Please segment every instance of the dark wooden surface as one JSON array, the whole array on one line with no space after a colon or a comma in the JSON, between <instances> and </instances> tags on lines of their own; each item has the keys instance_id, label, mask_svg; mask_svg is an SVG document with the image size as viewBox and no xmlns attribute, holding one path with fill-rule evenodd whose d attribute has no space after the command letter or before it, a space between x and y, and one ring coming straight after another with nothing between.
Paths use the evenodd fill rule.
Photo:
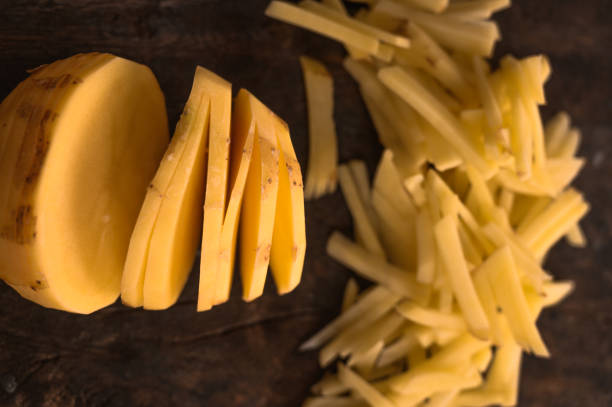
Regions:
<instances>
[{"instance_id":1,"label":"dark wooden surface","mask_svg":"<svg viewBox=\"0 0 612 407\"><path fill-rule=\"evenodd\" d=\"M264 297L251 304L242 303L235 288L230 302L207 313L195 313L196 286L194 273L177 305L165 312L148 312L126 308L118 303L87 317L45 309L24 300L0 282L0 406L205 406L222 407L297 406L307 394L309 386L321 375L314 353L297 353L298 344L338 312L341 291L349 273L324 255L325 241L332 228L350 232L351 222L340 193L307 204L308 249L303 284L292 294L279 298L269 283ZM3 0L0 5L0 99L7 95L26 75L25 70L75 53L93 50L111 52L150 65L165 91L171 124L175 122L187 95L196 63L218 72L238 87L250 89L290 124L297 153L305 168L307 153L306 112L298 56L305 53L325 61L336 82L336 114L341 159L364 158L372 171L381 150L354 84L340 66L344 53L339 45L312 34L265 18L262 13L268 0L156 0L82 1L66 0ZM544 312L539 325L554 357L550 360L525 359L522 378L520 404L524 406L602 407L612 405L612 241L612 141L612 57L611 2L607 0L517 0L513 8L498 15L504 37L497 54L511 53L521 56L544 51L551 57L554 73L548 86L549 104L543 109L546 118L559 109L567 109L585 136L581 154L591 159L577 182L592 203L592 211L583 225L591 243L586 250L571 249L564 242L554 249L547 266L559 278L576 280L576 293L559 307Z\"/></svg>"}]
</instances>

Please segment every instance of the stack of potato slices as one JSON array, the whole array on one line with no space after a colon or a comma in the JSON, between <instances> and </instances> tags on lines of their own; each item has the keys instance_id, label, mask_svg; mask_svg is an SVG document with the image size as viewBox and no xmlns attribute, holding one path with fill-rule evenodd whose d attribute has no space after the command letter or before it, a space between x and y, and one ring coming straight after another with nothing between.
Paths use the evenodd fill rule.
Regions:
<instances>
[{"instance_id":1,"label":"stack of potato slices","mask_svg":"<svg viewBox=\"0 0 612 407\"><path fill-rule=\"evenodd\" d=\"M126 305L148 309L166 309L176 302L191 270L202 237L198 309L202 311L227 301L230 295L238 230L240 235L240 265L244 301L251 301L262 295L269 263L280 295L292 291L300 282L305 250L305 231L302 177L286 124L245 89L240 91L232 107L231 84L206 69L198 67L191 92L169 147L149 188L131 239L123 275L121 298Z\"/></svg>"}]
</instances>

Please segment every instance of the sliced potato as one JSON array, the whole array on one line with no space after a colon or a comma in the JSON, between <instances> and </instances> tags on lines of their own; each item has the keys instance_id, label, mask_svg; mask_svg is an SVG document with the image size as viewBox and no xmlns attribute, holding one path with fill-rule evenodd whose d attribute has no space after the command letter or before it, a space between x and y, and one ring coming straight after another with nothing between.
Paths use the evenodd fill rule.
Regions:
<instances>
[{"instance_id":1,"label":"sliced potato","mask_svg":"<svg viewBox=\"0 0 612 407\"><path fill-rule=\"evenodd\" d=\"M203 224L198 301L198 311L209 309L214 303L216 291L216 282L219 266L220 249L219 249L226 206L230 153L230 144L231 102L231 84L210 72L204 84L205 90L210 99L210 123L208 131L208 156L206 186L204 205Z\"/></svg>"},{"instance_id":2,"label":"sliced potato","mask_svg":"<svg viewBox=\"0 0 612 407\"><path fill-rule=\"evenodd\" d=\"M240 218L240 267L241 271L243 299L247 301L252 301L260 296L263 292L268 267L270 260L279 186L279 147L276 135L275 121L276 117L273 112L253 97L251 103L254 110L255 132L252 157L249 168L245 187Z\"/></svg>"},{"instance_id":3,"label":"sliced potato","mask_svg":"<svg viewBox=\"0 0 612 407\"><path fill-rule=\"evenodd\" d=\"M234 102L231 125L230 162L227 205L219 242L219 256L215 284L214 305L222 303L229 299L234 267L234 260L237 242L238 227L247 177L253 154L253 148L255 140L255 134L256 122L254 117L257 103L255 97L245 90L241 88Z\"/></svg>"}]
</instances>

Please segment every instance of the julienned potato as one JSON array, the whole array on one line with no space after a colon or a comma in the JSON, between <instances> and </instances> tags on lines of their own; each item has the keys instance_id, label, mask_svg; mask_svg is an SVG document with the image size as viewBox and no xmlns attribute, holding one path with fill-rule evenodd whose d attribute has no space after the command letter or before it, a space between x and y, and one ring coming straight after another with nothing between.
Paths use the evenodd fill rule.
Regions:
<instances>
[{"instance_id":1,"label":"julienned potato","mask_svg":"<svg viewBox=\"0 0 612 407\"><path fill-rule=\"evenodd\" d=\"M499 69L492 71L485 59L491 56L500 35L496 22L490 20L492 13L510 5L509 0L372 0L351 15L341 0L304 0L297 4L272 0L265 14L342 42L348 52L343 67L356 81L384 149L371 187L364 163L355 160L337 167L337 178L354 223L355 242L338 232L332 233L327 246L328 255L376 284L358 294L354 282L347 285L342 314L301 346L305 350L321 347L318 361L325 368L338 359L337 373L328 373L312 389L315 394L303 404L308 407L420 407L516 405L523 350L546 358L550 354L535 324L542 308L556 304L573 290L572 282L556 282L542 264L550 248L565 235L570 243L582 247L586 242L578 223L590 208L580 193L569 186L584 164L584 159L575 157L580 138L579 130L571 129L568 114L560 113L543 126L538 107L546 103L544 85L552 72L547 57L537 55L522 59L507 56L501 59ZM327 118L333 92L325 87L331 80L308 69L318 63L317 72L326 70L318 61L302 65L308 92L310 118ZM328 191L330 160L314 159L309 163L307 184L318 186L322 194ZM330 147L335 145L334 123L311 123L311 154L323 144L321 128Z\"/></svg>"}]
</instances>

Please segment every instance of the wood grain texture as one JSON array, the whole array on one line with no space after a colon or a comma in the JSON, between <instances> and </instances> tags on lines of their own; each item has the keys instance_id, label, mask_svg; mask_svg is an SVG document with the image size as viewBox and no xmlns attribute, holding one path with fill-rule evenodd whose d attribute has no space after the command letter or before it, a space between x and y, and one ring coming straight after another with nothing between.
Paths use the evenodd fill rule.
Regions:
<instances>
[{"instance_id":1,"label":"wood grain texture","mask_svg":"<svg viewBox=\"0 0 612 407\"><path fill-rule=\"evenodd\" d=\"M339 311L342 288L350 273L324 255L325 240L333 228L350 233L351 221L340 193L306 204L308 248L303 284L292 294L278 298L269 280L264 297L251 304L241 303L236 285L230 302L207 313L196 314L196 274L192 276L178 304L166 312L148 312L126 308L117 303L88 317L45 309L24 300L0 282L0 406L160 406L267 407L299 405L320 373L314 352L299 354L296 346ZM315 35L269 19L262 14L268 0L111 0L17 0L1 2L0 20L0 98L4 98L26 75L25 70L78 52L96 50L114 53L150 65L165 92L171 124L175 122L186 98L196 64L205 66L233 82L235 91L246 86L289 123L299 160L305 168L307 153L307 117L298 56L305 54L324 60L335 80L336 116L341 160L364 158L372 172L381 150L355 85L340 65L345 53L339 45ZM520 404L524 406L597 407L612 405L612 209L612 68L609 0L516 0L513 8L498 15L504 38L496 54L512 53L521 56L544 51L550 56L554 73L547 87L549 99L543 117L565 108L585 135L580 154L591 159L577 182L594 207L583 225L591 244L585 250L570 249L564 242L554 249L547 264L557 278L576 280L576 293L557 308L545 311L539 324L553 357L550 361L527 357L523 369Z\"/></svg>"}]
</instances>

